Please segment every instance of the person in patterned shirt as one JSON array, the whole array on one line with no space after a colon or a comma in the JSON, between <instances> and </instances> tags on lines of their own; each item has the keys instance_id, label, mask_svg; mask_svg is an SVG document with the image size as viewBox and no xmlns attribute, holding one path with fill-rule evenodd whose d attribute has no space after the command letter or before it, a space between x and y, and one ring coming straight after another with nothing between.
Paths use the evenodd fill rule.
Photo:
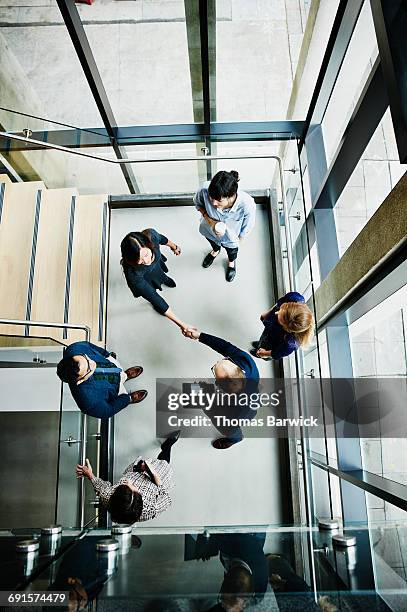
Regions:
<instances>
[{"instance_id":1,"label":"person in patterned shirt","mask_svg":"<svg viewBox=\"0 0 407 612\"><path fill-rule=\"evenodd\" d=\"M144 459L140 456L125 469L121 478L113 486L111 483L94 476L90 461L86 459L86 465L77 465L76 474L78 478L87 477L91 482L103 506L107 508L111 515L113 522L124 524L131 524L152 519L167 509L171 504L171 499L168 492L172 485L173 469L169 466L172 445L179 439L180 431L177 431L161 445L161 451L156 459Z\"/></svg>"}]
</instances>

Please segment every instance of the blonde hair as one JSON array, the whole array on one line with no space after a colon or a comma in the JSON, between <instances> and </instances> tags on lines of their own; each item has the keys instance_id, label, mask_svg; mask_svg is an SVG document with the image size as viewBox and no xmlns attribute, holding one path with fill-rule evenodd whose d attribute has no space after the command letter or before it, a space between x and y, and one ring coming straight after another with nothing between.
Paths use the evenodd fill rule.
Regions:
<instances>
[{"instance_id":1,"label":"blonde hair","mask_svg":"<svg viewBox=\"0 0 407 612\"><path fill-rule=\"evenodd\" d=\"M284 330L293 335L295 339L301 347L306 347L310 343L313 336L315 323L313 314L307 305L301 302L286 302L280 306L278 319Z\"/></svg>"}]
</instances>

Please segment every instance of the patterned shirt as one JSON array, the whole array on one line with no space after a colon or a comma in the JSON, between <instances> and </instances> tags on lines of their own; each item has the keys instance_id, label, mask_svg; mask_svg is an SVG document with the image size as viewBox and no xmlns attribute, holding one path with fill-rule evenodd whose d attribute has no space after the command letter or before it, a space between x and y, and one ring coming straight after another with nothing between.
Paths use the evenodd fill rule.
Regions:
<instances>
[{"instance_id":1,"label":"patterned shirt","mask_svg":"<svg viewBox=\"0 0 407 612\"><path fill-rule=\"evenodd\" d=\"M171 504L171 499L167 491L172 487L172 482L173 470L166 461L155 459L144 459L149 465L161 478L162 484L157 486L146 473L141 473L133 471L134 466L143 458L140 456L125 469L121 478L114 485L97 477L93 477L91 481L95 491L99 497L102 504L106 507L114 490L126 480L136 486L142 497L143 503L142 513L138 521L139 522L150 520L167 509Z\"/></svg>"}]
</instances>

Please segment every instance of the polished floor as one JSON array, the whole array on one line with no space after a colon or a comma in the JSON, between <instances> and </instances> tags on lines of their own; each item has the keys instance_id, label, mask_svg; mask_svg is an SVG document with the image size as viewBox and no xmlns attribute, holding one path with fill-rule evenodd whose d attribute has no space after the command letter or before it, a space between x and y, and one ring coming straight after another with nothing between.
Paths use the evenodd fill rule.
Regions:
<instances>
[{"instance_id":1,"label":"polished floor","mask_svg":"<svg viewBox=\"0 0 407 612\"><path fill-rule=\"evenodd\" d=\"M140 454L146 457L155 456L159 450L159 442L155 437L155 378L211 377L210 368L218 359L217 354L198 342L184 338L177 326L155 312L147 301L140 298L135 300L127 287L120 265L120 241L127 232L153 227L181 246L183 255L176 257L165 247L170 273L178 284L174 289L164 288L163 295L179 318L203 330L225 338L242 348L249 349L250 341L258 337L262 327L259 318L260 313L273 303L271 279L269 233L266 211L259 207L255 229L242 245L237 268L238 272L234 283L225 283L225 256L221 254L210 269L202 269L201 262L208 249L206 241L198 232L198 212L192 207L153 208L112 210L109 270L107 347L116 352L123 366L142 364L145 371L140 378L128 384L128 389L146 388L149 392L148 398L139 405L130 405L115 417L115 478L119 477L122 469ZM281 479L278 441L271 439L247 439L226 451L214 450L207 439L181 439L173 449L174 487L172 493L173 503L170 509L152 521L153 527L177 526L276 524L283 522L281 496L285 494ZM257 362L262 377L270 377L272 373L270 362Z\"/></svg>"}]
</instances>

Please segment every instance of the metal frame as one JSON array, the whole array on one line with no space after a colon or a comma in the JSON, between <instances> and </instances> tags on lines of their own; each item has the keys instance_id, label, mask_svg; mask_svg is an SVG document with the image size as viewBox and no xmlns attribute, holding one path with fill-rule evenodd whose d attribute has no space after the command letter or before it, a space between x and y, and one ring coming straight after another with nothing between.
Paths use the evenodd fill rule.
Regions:
<instances>
[{"instance_id":1,"label":"metal frame","mask_svg":"<svg viewBox=\"0 0 407 612\"><path fill-rule=\"evenodd\" d=\"M118 127L96 63L79 14L77 8L72 0L57 0L58 5L74 47L102 119L108 134L110 138L113 149L117 157L121 157L124 153L116 141L114 128ZM131 194L140 192L136 180L131 170L124 165L121 166L122 171Z\"/></svg>"},{"instance_id":2,"label":"metal frame","mask_svg":"<svg viewBox=\"0 0 407 612\"><path fill-rule=\"evenodd\" d=\"M340 0L339 6L337 11L320 70L305 122L303 133L300 140L299 147L300 154L309 130L314 124L321 124L334 88L350 41L360 13L364 0Z\"/></svg>"},{"instance_id":3,"label":"metal frame","mask_svg":"<svg viewBox=\"0 0 407 612\"><path fill-rule=\"evenodd\" d=\"M20 337L29 337L29 327L46 327L58 329L70 329L81 330L85 332L86 341L90 342L91 329L86 325L37 321L25 320L0 319L0 324L11 325L24 326L26 330L25 335ZM85 509L84 505L85 497L85 483L83 478L78 480L78 515L80 528L83 528L84 524ZM81 412L80 435L81 444L80 449L80 456L81 464L85 465L86 455L87 415ZM62 383L61 385L61 408L62 406ZM62 410L60 407L60 421L62 416ZM59 464L59 451L58 453L58 466Z\"/></svg>"},{"instance_id":4,"label":"metal frame","mask_svg":"<svg viewBox=\"0 0 407 612\"><path fill-rule=\"evenodd\" d=\"M392 118L394 126L399 155L401 163L407 163L407 72L406 68L407 62L407 44L406 40L407 18L407 4L402 0L370 0L383 74L384 79L389 99Z\"/></svg>"}]
</instances>

